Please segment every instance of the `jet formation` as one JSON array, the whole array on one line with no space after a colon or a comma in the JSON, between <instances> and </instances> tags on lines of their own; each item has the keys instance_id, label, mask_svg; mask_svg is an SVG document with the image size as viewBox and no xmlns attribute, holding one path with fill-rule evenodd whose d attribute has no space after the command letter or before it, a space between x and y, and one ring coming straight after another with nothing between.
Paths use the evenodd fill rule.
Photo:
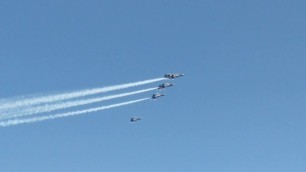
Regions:
<instances>
[{"instance_id":1,"label":"jet formation","mask_svg":"<svg viewBox=\"0 0 306 172\"><path fill-rule=\"evenodd\" d=\"M184 74L180 74L176 73L173 74L171 73L167 74L166 75L165 73L164 78L170 79L174 79L179 77L184 76ZM174 83L164 83L160 85L159 85L157 89L159 90L167 88L172 86L176 86L175 85ZM153 94L151 98L154 100L160 97L165 96L167 95L165 94L164 94L157 93ZM133 123L141 120L142 118L135 116L131 118L130 121L131 122Z\"/></svg>"}]
</instances>

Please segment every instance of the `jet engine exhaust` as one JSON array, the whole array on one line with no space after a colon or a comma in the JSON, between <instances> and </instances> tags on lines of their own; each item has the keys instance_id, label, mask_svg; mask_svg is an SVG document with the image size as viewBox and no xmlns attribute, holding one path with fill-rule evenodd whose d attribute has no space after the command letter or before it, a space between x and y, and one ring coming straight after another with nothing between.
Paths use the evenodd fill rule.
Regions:
<instances>
[{"instance_id":1,"label":"jet engine exhaust","mask_svg":"<svg viewBox=\"0 0 306 172\"><path fill-rule=\"evenodd\" d=\"M98 108L92 108L84 110L73 111L69 112L56 114L38 117L29 118L21 119L7 120L9 121L0 122L0 126L3 127L11 126L20 124L29 123L33 123L48 120L59 118L67 117L70 116L74 116L88 113L93 112L109 109L123 106L140 102L151 99L149 98L143 98L137 100L129 101L121 103L114 104L106 106L96 107Z\"/></svg>"},{"instance_id":2,"label":"jet engine exhaust","mask_svg":"<svg viewBox=\"0 0 306 172\"><path fill-rule=\"evenodd\" d=\"M155 78L157 79L153 79L136 82L118 85L99 88L89 89L84 90L65 93L52 95L44 96L40 96L32 98L20 98L16 100L6 100L4 99L0 100L0 114L4 113L13 109L32 106L41 104L46 103L51 103L55 102L60 101L87 96L111 91L124 89L127 88L134 87L142 85L160 81L164 80L166 78Z\"/></svg>"},{"instance_id":3,"label":"jet engine exhaust","mask_svg":"<svg viewBox=\"0 0 306 172\"><path fill-rule=\"evenodd\" d=\"M119 94L112 95L101 97L94 98L81 100L78 100L63 102L52 104L46 104L41 106L37 106L35 107L31 106L28 108L24 109L20 109L20 111L18 112L14 112L6 114L3 115L5 116L0 116L0 120L12 118L22 117L36 114L40 113L49 112L62 109L79 106L84 105L101 102L104 101L133 95L151 91L157 89L157 86L153 88L145 89L137 91L130 92Z\"/></svg>"}]
</instances>

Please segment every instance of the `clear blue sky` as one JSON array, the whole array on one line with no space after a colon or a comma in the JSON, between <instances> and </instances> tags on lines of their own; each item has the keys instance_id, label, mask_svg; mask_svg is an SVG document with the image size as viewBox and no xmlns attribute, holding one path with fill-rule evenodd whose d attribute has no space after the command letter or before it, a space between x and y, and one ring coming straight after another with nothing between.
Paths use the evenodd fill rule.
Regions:
<instances>
[{"instance_id":1,"label":"clear blue sky","mask_svg":"<svg viewBox=\"0 0 306 172\"><path fill-rule=\"evenodd\" d=\"M112 85L155 78L169 72L178 72L185 73L185 77L175 80L176 86L163 91L168 95L157 101L148 101L138 104L92 113L85 115L5 128L0 128L0 172L18 172L22 171L41 172L67 171L80 172L89 171L144 172L205 172L271 172L306 171L306 127L305 123L306 99L306 48L306 1L266 0L247 1L239 0L197 0L193 1L169 0L140 1L96 0L56 0L52 1L30 0L0 1L0 97L4 98L25 95L59 92ZM129 118L136 114L143 116L143 121L133 125L128 122ZM149 96L150 93L116 100L117 102ZM159 83L132 89L148 88Z\"/></svg>"}]
</instances>

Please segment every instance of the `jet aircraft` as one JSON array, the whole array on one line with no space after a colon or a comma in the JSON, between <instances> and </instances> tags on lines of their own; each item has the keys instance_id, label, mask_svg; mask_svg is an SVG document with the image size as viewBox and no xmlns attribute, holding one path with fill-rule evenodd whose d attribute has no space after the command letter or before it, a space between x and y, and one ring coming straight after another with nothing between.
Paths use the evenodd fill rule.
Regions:
<instances>
[{"instance_id":1,"label":"jet aircraft","mask_svg":"<svg viewBox=\"0 0 306 172\"><path fill-rule=\"evenodd\" d=\"M162 96L166 96L166 94L161 94L157 93L152 95L152 99L155 99Z\"/></svg>"},{"instance_id":2,"label":"jet aircraft","mask_svg":"<svg viewBox=\"0 0 306 172\"><path fill-rule=\"evenodd\" d=\"M184 74L166 74L165 73L164 78L173 79L177 78L178 77L184 76Z\"/></svg>"},{"instance_id":3,"label":"jet aircraft","mask_svg":"<svg viewBox=\"0 0 306 172\"><path fill-rule=\"evenodd\" d=\"M130 120L130 122L131 122L133 123L138 121L141 120L143 119L139 117L134 116L136 117L132 117Z\"/></svg>"},{"instance_id":4,"label":"jet aircraft","mask_svg":"<svg viewBox=\"0 0 306 172\"><path fill-rule=\"evenodd\" d=\"M168 87L176 85L173 83L165 83L160 85L159 85L158 89L163 89Z\"/></svg>"}]
</instances>

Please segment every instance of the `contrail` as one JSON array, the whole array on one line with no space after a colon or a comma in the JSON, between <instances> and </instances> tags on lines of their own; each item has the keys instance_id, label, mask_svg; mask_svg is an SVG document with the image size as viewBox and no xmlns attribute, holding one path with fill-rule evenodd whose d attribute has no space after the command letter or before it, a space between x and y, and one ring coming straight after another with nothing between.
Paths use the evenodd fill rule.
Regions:
<instances>
[{"instance_id":1,"label":"contrail","mask_svg":"<svg viewBox=\"0 0 306 172\"><path fill-rule=\"evenodd\" d=\"M89 109L85 110L74 111L70 112L57 114L39 117L36 117L24 119L20 119L10 120L2 122L0 122L0 126L3 127L4 127L21 124L26 123L31 123L43 121L53 119L66 117L71 116L79 115L87 113L99 111L112 108L123 106L135 103L144 101L152 98L144 98L142 99L134 100L116 104L94 108Z\"/></svg>"},{"instance_id":2,"label":"contrail","mask_svg":"<svg viewBox=\"0 0 306 172\"><path fill-rule=\"evenodd\" d=\"M1 103L0 106L0 111L3 110L11 109L20 107L25 106L31 106L43 103L47 103L65 100L75 98L92 95L100 93L102 93L117 90L133 87L151 83L156 82L163 80L165 80L165 78L155 78L157 79L153 79L136 82L125 84L118 85L105 87L99 88L90 89L78 91L76 91L68 93L59 94L47 96L38 97L34 98L28 98L20 100L10 101L5 103Z\"/></svg>"},{"instance_id":3,"label":"contrail","mask_svg":"<svg viewBox=\"0 0 306 172\"><path fill-rule=\"evenodd\" d=\"M142 90L125 93L107 96L95 98L88 99L82 100L69 101L60 103L52 104L51 105L49 104L44 105L35 107L31 107L27 109L22 110L19 112L13 112L10 114L5 114L5 116L0 116L0 118L1 120L6 119L20 117L29 116L27 115L32 115L45 112L51 112L51 111L63 109L77 106L100 102L102 101L109 100L122 97L138 94L154 90L158 88L159 87L153 87L155 88L144 89ZM12 114L15 113L17 114Z\"/></svg>"}]
</instances>

